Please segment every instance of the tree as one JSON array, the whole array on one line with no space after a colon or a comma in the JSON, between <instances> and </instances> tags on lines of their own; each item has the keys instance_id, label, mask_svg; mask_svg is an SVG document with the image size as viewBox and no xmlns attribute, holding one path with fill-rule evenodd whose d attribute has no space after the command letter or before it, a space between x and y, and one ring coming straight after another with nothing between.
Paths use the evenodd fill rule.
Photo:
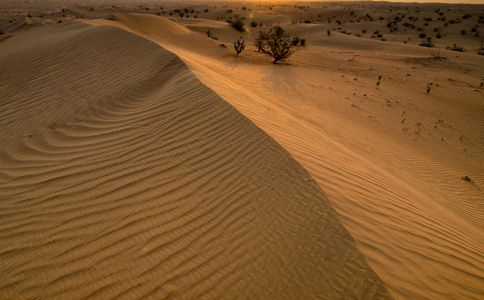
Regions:
<instances>
[{"instance_id":1,"label":"tree","mask_svg":"<svg viewBox=\"0 0 484 300\"><path fill-rule=\"evenodd\" d=\"M279 26L274 26L267 35L263 32L260 32L258 37L255 42L256 47L261 51L268 54L274 58L273 62L275 65L278 61L283 60L291 56L293 52L291 49L292 45L292 40L288 34L285 34L283 29Z\"/></svg>"},{"instance_id":2,"label":"tree","mask_svg":"<svg viewBox=\"0 0 484 300\"><path fill-rule=\"evenodd\" d=\"M238 37L240 38L235 42L234 43L234 47L236 51L236 58L245 48L245 43L243 39L241 42L242 37Z\"/></svg>"}]
</instances>

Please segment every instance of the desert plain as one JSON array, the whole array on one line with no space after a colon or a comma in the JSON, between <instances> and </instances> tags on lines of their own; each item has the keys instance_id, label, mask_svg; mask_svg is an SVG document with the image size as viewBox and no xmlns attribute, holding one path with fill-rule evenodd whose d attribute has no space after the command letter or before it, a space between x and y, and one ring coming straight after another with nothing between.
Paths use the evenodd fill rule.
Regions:
<instances>
[{"instance_id":1,"label":"desert plain","mask_svg":"<svg viewBox=\"0 0 484 300\"><path fill-rule=\"evenodd\" d=\"M203 1L0 1L0 299L385 299L482 299L484 295L484 4L367 2ZM276 63L254 45L260 31L267 32L276 26L306 42L292 47L293 55ZM239 38L246 47L236 58L234 44ZM229 25L237 19L245 25L242 32Z\"/></svg>"}]
</instances>

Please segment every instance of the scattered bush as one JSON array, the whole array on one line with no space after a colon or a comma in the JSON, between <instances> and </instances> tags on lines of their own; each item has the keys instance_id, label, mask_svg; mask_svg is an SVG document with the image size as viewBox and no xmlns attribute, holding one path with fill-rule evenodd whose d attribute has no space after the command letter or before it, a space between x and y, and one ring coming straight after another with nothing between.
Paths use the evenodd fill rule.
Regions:
<instances>
[{"instance_id":1,"label":"scattered bush","mask_svg":"<svg viewBox=\"0 0 484 300\"><path fill-rule=\"evenodd\" d=\"M467 50L462 47L455 44L451 47L447 47L448 50L460 52L464 52Z\"/></svg>"},{"instance_id":2,"label":"scattered bush","mask_svg":"<svg viewBox=\"0 0 484 300\"><path fill-rule=\"evenodd\" d=\"M244 27L245 25L241 19L237 19L234 21L229 20L228 23L231 26L238 31L243 32L247 31L246 30Z\"/></svg>"},{"instance_id":3,"label":"scattered bush","mask_svg":"<svg viewBox=\"0 0 484 300\"><path fill-rule=\"evenodd\" d=\"M464 29L460 31L461 35L466 35L467 31Z\"/></svg>"},{"instance_id":4,"label":"scattered bush","mask_svg":"<svg viewBox=\"0 0 484 300\"><path fill-rule=\"evenodd\" d=\"M427 40L423 40L419 45L419 46L428 47L434 47L434 43L432 42L431 38L427 38Z\"/></svg>"},{"instance_id":5,"label":"scattered bush","mask_svg":"<svg viewBox=\"0 0 484 300\"><path fill-rule=\"evenodd\" d=\"M291 50L292 44L292 40L288 34L284 33L284 31L280 26L276 26L271 28L268 34L260 31L259 36L256 40L255 43L259 50L270 55L274 59L273 63L275 64L279 61L288 58L292 55L293 51Z\"/></svg>"},{"instance_id":6,"label":"scattered bush","mask_svg":"<svg viewBox=\"0 0 484 300\"><path fill-rule=\"evenodd\" d=\"M429 83L427 83L426 92L428 95L433 87L433 83L431 82Z\"/></svg>"},{"instance_id":7,"label":"scattered bush","mask_svg":"<svg viewBox=\"0 0 484 300\"><path fill-rule=\"evenodd\" d=\"M237 57L245 48L245 43L243 39L241 42L242 37L238 37L240 38L235 42L234 43L234 47L236 51L236 53L235 57Z\"/></svg>"},{"instance_id":8,"label":"scattered bush","mask_svg":"<svg viewBox=\"0 0 484 300\"><path fill-rule=\"evenodd\" d=\"M420 38L425 38L426 36L426 34L424 33L422 33L420 34L419 35Z\"/></svg>"},{"instance_id":9,"label":"scattered bush","mask_svg":"<svg viewBox=\"0 0 484 300\"><path fill-rule=\"evenodd\" d=\"M255 21L251 21L250 24L251 27L257 27L258 25L259 24Z\"/></svg>"}]
</instances>

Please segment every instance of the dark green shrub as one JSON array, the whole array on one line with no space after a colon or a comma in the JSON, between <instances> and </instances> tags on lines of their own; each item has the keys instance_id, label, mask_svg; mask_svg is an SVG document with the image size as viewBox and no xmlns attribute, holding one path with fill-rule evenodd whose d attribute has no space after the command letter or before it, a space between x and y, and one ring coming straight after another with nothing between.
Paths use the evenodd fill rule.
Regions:
<instances>
[{"instance_id":1,"label":"dark green shrub","mask_svg":"<svg viewBox=\"0 0 484 300\"><path fill-rule=\"evenodd\" d=\"M258 25L259 24L255 21L251 21L250 24L251 27L257 27Z\"/></svg>"}]
</instances>

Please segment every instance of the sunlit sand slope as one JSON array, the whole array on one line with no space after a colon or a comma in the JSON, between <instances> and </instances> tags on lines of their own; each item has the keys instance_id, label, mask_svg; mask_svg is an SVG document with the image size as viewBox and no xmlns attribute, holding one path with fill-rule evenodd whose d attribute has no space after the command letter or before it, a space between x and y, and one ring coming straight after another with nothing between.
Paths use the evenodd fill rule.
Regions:
<instances>
[{"instance_id":1,"label":"sunlit sand slope","mask_svg":"<svg viewBox=\"0 0 484 300\"><path fill-rule=\"evenodd\" d=\"M0 299L44 298L108 298L131 299L145 297L159 299L166 297L185 299L226 298L234 299L391 298L383 283L369 267L353 240L341 224L323 192L307 172L276 142L199 81L177 56L140 37L117 28L74 23L53 25L19 34L1 42L0 66L0 218Z\"/></svg>"},{"instance_id":2,"label":"sunlit sand slope","mask_svg":"<svg viewBox=\"0 0 484 300\"><path fill-rule=\"evenodd\" d=\"M243 33L248 48L237 58L231 44L241 34L222 22L173 20L138 14L115 14L111 20L100 20L92 23L118 26L153 40L182 58L201 81L230 103L282 145L311 175L324 190L333 204L341 221L355 239L370 265L378 274L395 297L401 299L480 299L484 293L484 232L483 157L484 109L479 81L482 73L483 60L470 52L452 56L452 51L441 50L447 60L430 59L429 50L424 47L362 39L335 33L329 37L320 25L286 24L285 30L308 38L308 46L299 49L290 59L290 65L271 63L271 58L257 53L251 42L259 29L251 29L251 33ZM222 39L217 41L207 38L205 32L208 28ZM438 83L430 94L424 93L427 82ZM381 87L375 85L379 75L383 75ZM468 175L472 181L462 180L463 175ZM217 46L223 42L227 49Z\"/></svg>"}]
</instances>

